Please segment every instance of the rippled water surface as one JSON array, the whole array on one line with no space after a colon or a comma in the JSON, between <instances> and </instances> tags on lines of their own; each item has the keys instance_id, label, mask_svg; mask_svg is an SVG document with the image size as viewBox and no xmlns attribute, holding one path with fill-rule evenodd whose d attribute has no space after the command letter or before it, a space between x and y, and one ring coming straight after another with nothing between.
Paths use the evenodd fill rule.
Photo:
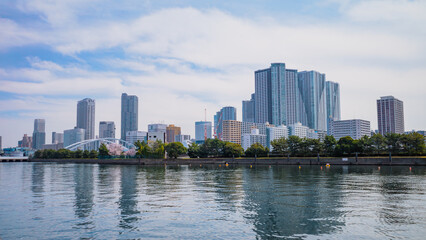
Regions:
<instances>
[{"instance_id":1,"label":"rippled water surface","mask_svg":"<svg viewBox=\"0 0 426 240\"><path fill-rule=\"evenodd\" d=\"M317 166L305 166L300 169L296 166L258 166L254 167L184 166L151 167L77 164L21 163L0 163L0 239L139 239L275 239L426 239L426 167L380 167L333 166L322 169Z\"/></svg>"}]
</instances>

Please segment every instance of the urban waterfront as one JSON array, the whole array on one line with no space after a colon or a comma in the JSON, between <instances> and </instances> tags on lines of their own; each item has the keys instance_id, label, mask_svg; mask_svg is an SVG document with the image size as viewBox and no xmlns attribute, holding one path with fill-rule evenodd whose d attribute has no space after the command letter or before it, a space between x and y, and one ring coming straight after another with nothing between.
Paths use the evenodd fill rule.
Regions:
<instances>
[{"instance_id":1,"label":"urban waterfront","mask_svg":"<svg viewBox=\"0 0 426 240\"><path fill-rule=\"evenodd\" d=\"M311 166L254 166L226 167L222 165L148 167L115 165L39 163L0 163L0 239L148 239L153 238L172 239L269 239L273 238L306 239L422 239L426 233L426 167L417 167L337 166L325 167Z\"/></svg>"}]
</instances>

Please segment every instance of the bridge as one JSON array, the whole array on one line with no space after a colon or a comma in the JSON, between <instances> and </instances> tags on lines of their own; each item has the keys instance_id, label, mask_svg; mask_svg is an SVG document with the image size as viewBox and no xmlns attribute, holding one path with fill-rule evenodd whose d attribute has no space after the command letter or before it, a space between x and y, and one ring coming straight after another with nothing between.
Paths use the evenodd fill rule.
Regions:
<instances>
[{"instance_id":1,"label":"bridge","mask_svg":"<svg viewBox=\"0 0 426 240\"><path fill-rule=\"evenodd\" d=\"M106 144L117 143L124 147L124 151L127 151L132 148L136 148L137 147L133 144L128 142L121 139L111 138L102 138L98 139L92 139L86 140L69 145L63 148L73 151L74 151L78 149L83 150L98 150L102 143Z\"/></svg>"}]
</instances>

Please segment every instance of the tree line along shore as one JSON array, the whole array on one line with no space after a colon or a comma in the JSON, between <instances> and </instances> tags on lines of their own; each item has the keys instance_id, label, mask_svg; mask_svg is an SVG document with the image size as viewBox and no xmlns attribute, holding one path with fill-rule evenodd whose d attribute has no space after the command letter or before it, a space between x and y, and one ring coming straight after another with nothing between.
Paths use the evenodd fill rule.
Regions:
<instances>
[{"instance_id":1,"label":"tree line along shore","mask_svg":"<svg viewBox=\"0 0 426 240\"><path fill-rule=\"evenodd\" d=\"M344 137L337 140L332 136L326 136L323 141L316 139L301 138L296 136L292 136L271 141L271 145L272 151L258 143L253 144L249 148L245 150L238 144L229 142L225 142L218 139L208 139L202 144L191 143L186 149L180 142L162 143L161 141L147 142L141 142L139 141L135 143L136 149L131 149L125 152L123 147L117 144L101 144L100 148L96 151L80 150L72 151L65 149L53 150L49 149L36 151L32 157L34 159L109 159L141 158L158 159L170 158L177 159L178 157L187 158L220 158L285 157L346 157L365 156L372 157L393 155L391 156L426 156L425 137L418 133L415 132L407 134L399 134L391 133L384 135L376 134L370 137L364 135L361 139L355 140L350 137Z\"/></svg>"}]
</instances>

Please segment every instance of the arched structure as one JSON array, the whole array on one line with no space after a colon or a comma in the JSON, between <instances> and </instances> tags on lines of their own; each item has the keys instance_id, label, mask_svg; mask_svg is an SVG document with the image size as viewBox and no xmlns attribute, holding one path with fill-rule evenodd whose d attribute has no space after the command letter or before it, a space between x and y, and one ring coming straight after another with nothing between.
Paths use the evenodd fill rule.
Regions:
<instances>
[{"instance_id":1,"label":"arched structure","mask_svg":"<svg viewBox=\"0 0 426 240\"><path fill-rule=\"evenodd\" d=\"M65 147L63 148L73 151L78 149L85 150L98 150L101 144L104 143L104 144L117 143L123 146L125 152L132 148L137 148L134 144L127 142L121 139L111 138L101 138L99 139L90 139L75 143Z\"/></svg>"}]
</instances>

